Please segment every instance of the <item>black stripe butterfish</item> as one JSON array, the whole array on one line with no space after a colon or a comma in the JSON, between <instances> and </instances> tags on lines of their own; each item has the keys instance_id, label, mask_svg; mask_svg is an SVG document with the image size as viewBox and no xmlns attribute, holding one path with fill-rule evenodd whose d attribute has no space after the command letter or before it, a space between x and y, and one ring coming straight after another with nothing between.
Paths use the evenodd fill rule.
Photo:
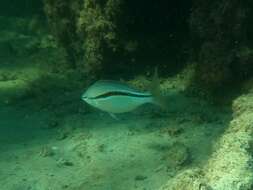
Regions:
<instances>
[{"instance_id":1,"label":"black stripe butterfish","mask_svg":"<svg viewBox=\"0 0 253 190\"><path fill-rule=\"evenodd\" d=\"M152 94L149 92L142 92L122 82L107 80L101 80L103 81L98 81L96 82L87 89L82 96L82 100L83 100L90 105L104 111L112 114L116 113L120 113L129 112L144 104L149 103L156 103L154 98Z\"/></svg>"}]
</instances>

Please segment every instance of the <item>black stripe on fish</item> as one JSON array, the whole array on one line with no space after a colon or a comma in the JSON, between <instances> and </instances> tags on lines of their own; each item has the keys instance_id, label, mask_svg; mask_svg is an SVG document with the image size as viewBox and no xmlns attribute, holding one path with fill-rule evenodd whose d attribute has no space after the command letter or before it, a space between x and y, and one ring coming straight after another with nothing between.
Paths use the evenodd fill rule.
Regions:
<instances>
[{"instance_id":1,"label":"black stripe on fish","mask_svg":"<svg viewBox=\"0 0 253 190\"><path fill-rule=\"evenodd\" d=\"M143 94L136 94L128 92L114 91L110 91L112 92L109 92L99 95L95 97L90 98L90 99L94 99L105 98L112 96L118 96L116 95L120 96L124 96L137 97L150 97L153 95L149 94L151 95Z\"/></svg>"}]
</instances>

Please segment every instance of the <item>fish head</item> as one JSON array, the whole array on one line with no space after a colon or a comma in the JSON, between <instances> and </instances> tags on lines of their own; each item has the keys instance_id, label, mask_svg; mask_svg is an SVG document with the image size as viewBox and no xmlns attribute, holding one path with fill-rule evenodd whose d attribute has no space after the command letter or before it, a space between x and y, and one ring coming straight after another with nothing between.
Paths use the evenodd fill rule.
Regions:
<instances>
[{"instance_id":1,"label":"fish head","mask_svg":"<svg viewBox=\"0 0 253 190\"><path fill-rule=\"evenodd\" d=\"M88 96L87 92L85 92L81 97L81 99L90 105L93 105L94 102L93 99Z\"/></svg>"},{"instance_id":2,"label":"fish head","mask_svg":"<svg viewBox=\"0 0 253 190\"><path fill-rule=\"evenodd\" d=\"M86 89L86 91L82 94L81 99L87 103L88 104L92 106L96 107L98 103L97 102L96 97L100 95L110 91L110 88L105 85L104 85L103 81L101 85L101 82L97 82L95 83Z\"/></svg>"},{"instance_id":3,"label":"fish head","mask_svg":"<svg viewBox=\"0 0 253 190\"><path fill-rule=\"evenodd\" d=\"M97 107L97 101L93 98L94 97L90 95L89 91L85 91L87 92L83 93L82 97L80 98L88 104L94 107Z\"/></svg>"},{"instance_id":4,"label":"fish head","mask_svg":"<svg viewBox=\"0 0 253 190\"><path fill-rule=\"evenodd\" d=\"M82 100L86 102L89 98L88 98L86 94L84 93L81 97Z\"/></svg>"}]
</instances>

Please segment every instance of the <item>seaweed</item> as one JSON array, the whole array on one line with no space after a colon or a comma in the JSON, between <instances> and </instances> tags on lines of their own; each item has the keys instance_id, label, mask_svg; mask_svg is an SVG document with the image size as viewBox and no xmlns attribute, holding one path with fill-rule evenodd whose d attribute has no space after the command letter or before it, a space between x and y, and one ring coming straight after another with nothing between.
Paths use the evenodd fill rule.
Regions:
<instances>
[{"instance_id":1,"label":"seaweed","mask_svg":"<svg viewBox=\"0 0 253 190\"><path fill-rule=\"evenodd\" d=\"M76 22L78 11L78 5L79 1L77 0L71 1L67 0L63 1L59 0L53 1L55 0L44 0L44 10L47 16L48 20L48 22L51 32L54 36L59 44L65 49L67 56L67 60L71 68L76 68L76 63L77 65L78 58L77 53L78 55L80 45L77 45L78 41L78 37L76 31Z\"/></svg>"},{"instance_id":2,"label":"seaweed","mask_svg":"<svg viewBox=\"0 0 253 190\"><path fill-rule=\"evenodd\" d=\"M119 5L121 1L119 0L97 1L86 0L60 1L44 0L44 9L47 16L49 25L52 32L60 45L65 49L67 56L67 61L72 68L77 69L81 69L86 76L92 76L97 77L102 69L102 62L106 62L106 59L116 48L115 42L116 38L115 25L114 21L117 16L117 12L120 10Z\"/></svg>"},{"instance_id":3,"label":"seaweed","mask_svg":"<svg viewBox=\"0 0 253 190\"><path fill-rule=\"evenodd\" d=\"M115 23L116 18L119 13L121 0L94 1L90 0L83 1L82 9L80 13L80 16L78 20L78 27L77 25L79 36L83 37L84 41L83 42L85 68L85 72L93 76L97 76L101 73L103 66L106 62L111 61L109 58L111 54L117 50L117 42L116 44L117 38L116 29L117 27Z\"/></svg>"}]
</instances>

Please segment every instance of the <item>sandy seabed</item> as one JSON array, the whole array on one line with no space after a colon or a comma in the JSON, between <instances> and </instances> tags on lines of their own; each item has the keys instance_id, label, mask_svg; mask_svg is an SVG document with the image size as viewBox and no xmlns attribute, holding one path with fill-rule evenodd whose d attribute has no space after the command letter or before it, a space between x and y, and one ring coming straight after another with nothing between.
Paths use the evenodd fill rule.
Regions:
<instances>
[{"instance_id":1,"label":"sandy seabed","mask_svg":"<svg viewBox=\"0 0 253 190\"><path fill-rule=\"evenodd\" d=\"M182 94L175 92L171 97L171 102L167 111L160 110L151 105L145 106L131 113L118 115L119 120L115 120L108 115L97 110L93 110L87 113L71 112L55 117L57 110L51 111L47 109L33 110L29 104L37 104L32 101L14 105L5 105L1 107L0 114L0 152L0 184L3 190L60 190L64 189L75 190L153 190L162 188L168 182L184 171L204 167L212 154L215 143L224 132L228 125L231 115L229 109L214 107L198 99L186 97ZM202 171L197 171L198 175L202 176ZM84 110L87 105L83 104Z\"/></svg>"}]
</instances>

